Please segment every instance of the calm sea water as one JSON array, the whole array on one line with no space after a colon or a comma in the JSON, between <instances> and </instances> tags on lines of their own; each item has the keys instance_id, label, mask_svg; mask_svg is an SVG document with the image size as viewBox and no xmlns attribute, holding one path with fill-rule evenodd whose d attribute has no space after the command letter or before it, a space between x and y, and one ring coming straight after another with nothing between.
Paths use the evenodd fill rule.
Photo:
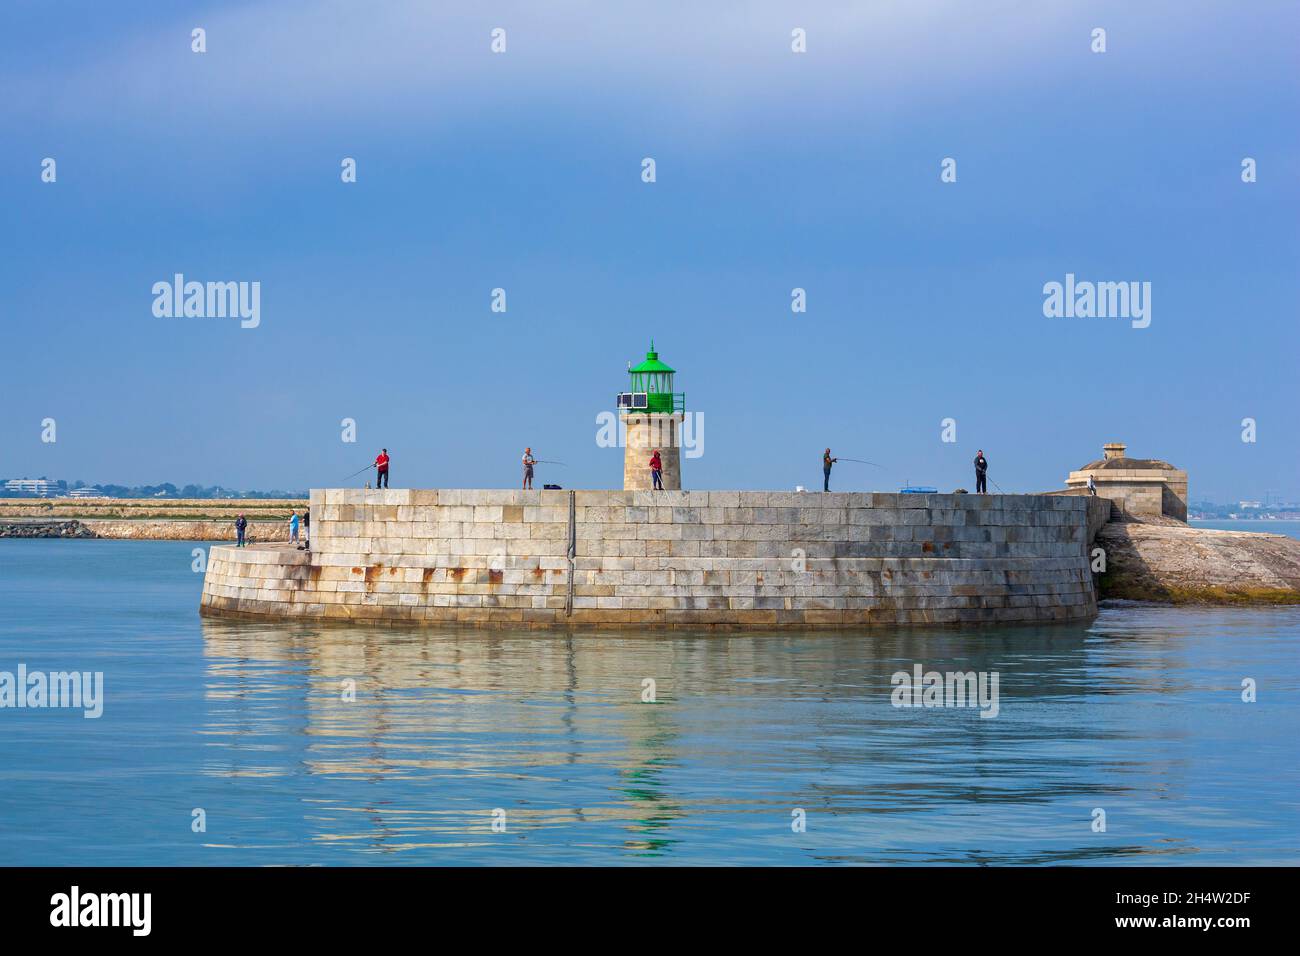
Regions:
<instances>
[{"instance_id":1,"label":"calm sea water","mask_svg":"<svg viewBox=\"0 0 1300 956\"><path fill-rule=\"evenodd\" d=\"M1300 521L1292 520L1193 520L1189 522L1192 527L1208 529L1278 534L1300 538Z\"/></svg>"},{"instance_id":2,"label":"calm sea water","mask_svg":"<svg viewBox=\"0 0 1300 956\"><path fill-rule=\"evenodd\" d=\"M1300 855L1300 611L1108 607L1091 627L717 635L395 630L215 622L197 617L201 575L192 572L190 542L0 540L0 669L104 671L106 704L98 721L60 710L0 709L0 864L937 864L1191 864L1294 863ZM998 671L1001 715L986 720L970 709L895 709L890 702L890 675L919 661L928 669ZM1241 681L1258 681L1258 703L1241 702ZM656 680L657 703L640 702L644 678ZM1094 808L1106 812L1106 832L1092 832ZM194 809L206 812L206 832L192 832ZM806 832L791 830L796 807L806 812ZM342 699L346 680L356 681L356 702ZM505 833L491 828L496 809L504 810Z\"/></svg>"}]
</instances>

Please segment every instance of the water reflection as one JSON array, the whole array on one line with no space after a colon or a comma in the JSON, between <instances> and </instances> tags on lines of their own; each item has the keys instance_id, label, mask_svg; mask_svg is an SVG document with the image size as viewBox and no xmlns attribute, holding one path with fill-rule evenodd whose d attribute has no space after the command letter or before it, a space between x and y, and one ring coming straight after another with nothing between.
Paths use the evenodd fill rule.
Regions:
<instances>
[{"instance_id":1,"label":"water reflection","mask_svg":"<svg viewBox=\"0 0 1300 956\"><path fill-rule=\"evenodd\" d=\"M465 849L492 858L517 841L530 843L536 859L672 858L681 845L730 847L729 855L797 860L970 862L1079 860L1103 856L1178 852L1178 846L1132 846L1090 833L1088 809L1099 797L1123 798L1136 774L1176 793L1186 757L1129 764L1130 727L1101 713L1105 697L1129 694L1178 695L1188 684L1119 653L1097 659L1095 634L1085 625L966 634L945 629L862 634L629 635L621 632L437 631L309 625L262 625L205 619L202 624L207 672L206 775L225 778L306 776L300 822L315 843L348 846L364 853ZM891 674L918 661L928 669L1001 672L1001 716L983 721L973 709L896 710L889 702ZM1068 846L1022 850L1018 831L1045 806ZM804 835L790 831L793 807L805 808L812 823ZM657 703L641 702L642 679L656 681ZM493 810L506 812L506 833L493 832Z\"/></svg>"},{"instance_id":2,"label":"water reflection","mask_svg":"<svg viewBox=\"0 0 1300 956\"><path fill-rule=\"evenodd\" d=\"M0 661L106 672L103 719L37 709L6 710L0 745L0 863L39 864L57 860L116 865L416 863L492 864L651 863L1293 863L1299 857L1300 609L1106 608L1093 626L968 632L937 630L712 635L479 631L443 632L222 622L199 618L190 542L0 542L23 551L0 576ZM1000 715L984 720L973 710L890 707L890 675L917 662L929 669L999 671ZM1242 679L1258 681L1259 703L1241 701ZM644 678L656 680L657 703L640 702ZM190 830L195 807L206 810L207 831ZM807 812L806 833L791 830L794 809ZM1096 808L1107 812L1106 832L1091 829ZM343 680L355 680L356 702L345 701ZM498 808L507 815L504 833L492 828Z\"/></svg>"}]
</instances>

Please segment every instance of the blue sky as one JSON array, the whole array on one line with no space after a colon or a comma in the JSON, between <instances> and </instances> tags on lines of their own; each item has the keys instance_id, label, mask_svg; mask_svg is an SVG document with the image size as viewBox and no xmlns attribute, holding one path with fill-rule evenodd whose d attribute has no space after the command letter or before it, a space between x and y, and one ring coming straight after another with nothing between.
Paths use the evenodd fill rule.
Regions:
<instances>
[{"instance_id":1,"label":"blue sky","mask_svg":"<svg viewBox=\"0 0 1300 956\"><path fill-rule=\"evenodd\" d=\"M704 456L683 463L686 488L784 488L818 483L821 448L882 463L884 471L841 466L838 487L895 490L902 482L971 487L970 458L983 447L993 480L1008 490L1052 489L1111 439L1189 469L1192 498L1300 497L1298 345L1300 193L1294 3L545 3L17 3L0 9L0 193L9 240L0 263L4 389L0 413L0 473L122 483L192 482L248 488L332 486L388 446L399 486L514 486L523 445L570 465L540 476L571 487L618 487L622 451L596 446L597 422L652 336L704 424ZM180 271L189 279L261 282L261 324L153 316L151 285ZM1151 327L1112 318L1044 318L1042 286L1065 277L1152 283ZM790 312L791 288L807 289L808 313ZM357 159L358 182L340 182L342 157ZM940 183L942 158L957 159L957 183ZM489 311L492 288L506 288L508 312ZM790 52L792 28L807 30L807 54ZM57 183L40 182L42 158L57 159ZM1241 183L1241 159L1258 161L1258 182ZM207 30L207 53L190 52L192 28ZM1090 51L1092 28L1107 29L1107 53ZM341 419L356 419L358 443L341 442ZM507 52L490 53L492 28L506 29ZM1240 441L1244 417L1258 420L1258 442ZM41 443L41 419L57 420L58 441ZM957 443L939 440L946 417L957 419ZM645 156L656 159L657 183L640 181Z\"/></svg>"}]
</instances>

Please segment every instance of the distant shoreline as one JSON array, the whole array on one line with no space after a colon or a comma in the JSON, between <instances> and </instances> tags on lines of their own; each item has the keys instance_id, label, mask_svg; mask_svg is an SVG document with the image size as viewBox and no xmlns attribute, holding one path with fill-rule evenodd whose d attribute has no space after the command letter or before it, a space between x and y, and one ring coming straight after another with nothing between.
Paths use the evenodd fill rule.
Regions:
<instances>
[{"instance_id":1,"label":"distant shoreline","mask_svg":"<svg viewBox=\"0 0 1300 956\"><path fill-rule=\"evenodd\" d=\"M1213 529L1213 526L1250 526L1251 531L1257 533L1267 533L1267 528L1276 526L1281 533L1291 533L1293 528L1300 527L1300 519L1205 519L1193 518L1188 520L1189 526L1201 526Z\"/></svg>"},{"instance_id":2,"label":"distant shoreline","mask_svg":"<svg viewBox=\"0 0 1300 956\"><path fill-rule=\"evenodd\" d=\"M46 538L235 541L234 521L242 513L248 522L247 539L254 542L287 541L287 522L293 510L303 515L310 503L304 499L0 499L0 538Z\"/></svg>"}]
</instances>

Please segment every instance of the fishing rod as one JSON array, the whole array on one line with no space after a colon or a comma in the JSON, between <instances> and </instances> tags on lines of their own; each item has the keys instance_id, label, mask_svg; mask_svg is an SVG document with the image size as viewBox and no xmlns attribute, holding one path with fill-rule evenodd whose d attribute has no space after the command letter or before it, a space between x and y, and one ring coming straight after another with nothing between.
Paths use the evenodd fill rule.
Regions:
<instances>
[{"instance_id":1,"label":"fishing rod","mask_svg":"<svg viewBox=\"0 0 1300 956\"><path fill-rule=\"evenodd\" d=\"M374 467L373 463L371 463L341 480L347 481L372 467Z\"/></svg>"},{"instance_id":2,"label":"fishing rod","mask_svg":"<svg viewBox=\"0 0 1300 956\"><path fill-rule=\"evenodd\" d=\"M880 468L884 467L875 463L863 460L852 458L840 457L834 460L860 463Z\"/></svg>"},{"instance_id":3,"label":"fishing rod","mask_svg":"<svg viewBox=\"0 0 1300 956\"><path fill-rule=\"evenodd\" d=\"M554 460L534 459L534 463L546 463L559 465L567 467L566 463Z\"/></svg>"}]
</instances>

